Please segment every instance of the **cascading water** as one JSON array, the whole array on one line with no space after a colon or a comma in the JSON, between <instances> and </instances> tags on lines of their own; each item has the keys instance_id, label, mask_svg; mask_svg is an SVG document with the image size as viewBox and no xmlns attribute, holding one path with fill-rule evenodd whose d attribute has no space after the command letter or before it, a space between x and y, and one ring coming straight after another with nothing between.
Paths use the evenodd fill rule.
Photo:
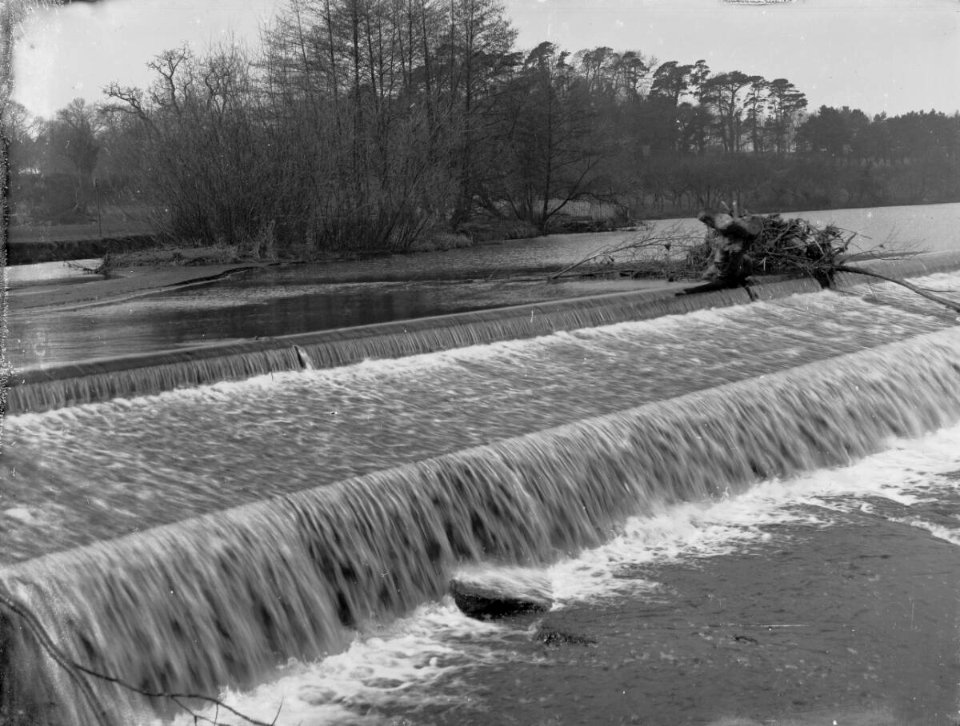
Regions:
<instances>
[{"instance_id":1,"label":"cascading water","mask_svg":"<svg viewBox=\"0 0 960 726\"><path fill-rule=\"evenodd\" d=\"M456 564L475 561L544 562L605 540L625 516L674 502L715 497L763 478L842 463L880 448L889 436L913 436L960 418L960 338L955 330L944 330L890 345L611 414L414 463L10 566L0 573L2 585L32 608L72 658L152 691L182 692L252 684L288 657L313 658L342 648L352 628L365 621L392 617L439 595ZM29 638L9 630L2 691L8 713L25 712L38 723L88 723L94 718L51 663L37 657ZM119 724L133 722L145 706L109 685L99 688Z\"/></svg>"},{"instance_id":2,"label":"cascading water","mask_svg":"<svg viewBox=\"0 0 960 726\"><path fill-rule=\"evenodd\" d=\"M630 408L904 338L952 325L952 321L878 306L830 293L556 334L532 340L504 342L393 361L371 361L354 367L289 373L147 397L7 418L5 457L0 458L0 478L5 479L4 524L0 563L14 562L277 495L303 490L383 469Z\"/></svg>"},{"instance_id":3,"label":"cascading water","mask_svg":"<svg viewBox=\"0 0 960 726\"><path fill-rule=\"evenodd\" d=\"M8 418L7 433L13 444L0 463L5 480L1 585L27 604L72 659L151 691L215 692L223 686L246 687L268 677L291 656L305 661L339 651L365 623L389 620L441 595L454 568L470 562L547 563L608 540L625 518L676 503L722 497L761 479L844 463L882 448L890 436L914 436L960 419L960 338L953 321L921 306L878 305L827 293L426 355L408 362L375 362L338 370L319 370ZM19 723L96 723L95 717L57 666L8 617L2 622L1 714ZM97 689L116 723L141 723L155 704L101 683ZM299 369L319 354L302 340L289 363ZM444 341L425 326L420 337L431 351Z\"/></svg>"},{"instance_id":4,"label":"cascading water","mask_svg":"<svg viewBox=\"0 0 960 726\"><path fill-rule=\"evenodd\" d=\"M646 293L619 293L586 299L517 306L503 310L480 311L314 333L290 335L275 339L204 347L185 351L143 355L21 371L11 377L6 409L12 413L44 410L120 397L139 396L222 381L242 380L250 376L309 368L324 368L354 364L369 358L394 358L518 338L529 338L559 331L686 312L710 305L730 305L750 301L746 290L722 290L694 298L686 297L652 298Z\"/></svg>"},{"instance_id":5,"label":"cascading water","mask_svg":"<svg viewBox=\"0 0 960 726\"><path fill-rule=\"evenodd\" d=\"M140 396L223 381L242 380L251 376L310 368L325 368L352 364L371 358L394 358L505 340L530 338L559 331L683 313L712 306L726 306L821 289L814 279L796 279L744 289L723 290L691 296L674 296L661 292L629 292L424 318L234 343L211 345L192 349L24 369L10 378L7 405L8 413L45 410L120 397ZM866 263L866 267L887 274L915 275L957 267L957 254L928 255L891 265L878 262ZM843 272L835 282L840 289L861 286L868 278Z\"/></svg>"}]
</instances>

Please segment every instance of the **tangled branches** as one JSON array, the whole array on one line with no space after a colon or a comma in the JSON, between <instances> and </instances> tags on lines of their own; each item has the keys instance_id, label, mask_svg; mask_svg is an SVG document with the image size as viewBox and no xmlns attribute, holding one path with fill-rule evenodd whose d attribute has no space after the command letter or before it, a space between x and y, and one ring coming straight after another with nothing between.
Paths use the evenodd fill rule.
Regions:
<instances>
[{"instance_id":1,"label":"tangled branches","mask_svg":"<svg viewBox=\"0 0 960 726\"><path fill-rule=\"evenodd\" d=\"M704 273L703 278L727 287L742 285L751 274L787 274L813 277L826 286L840 262L847 257L849 248L858 233L845 231L833 225L821 229L802 219L784 219L779 214L738 216L735 211L731 215L725 208L721 211L702 211L698 217L709 229L705 244L713 250L713 262Z\"/></svg>"},{"instance_id":2,"label":"tangled branches","mask_svg":"<svg viewBox=\"0 0 960 726\"><path fill-rule=\"evenodd\" d=\"M802 219L783 219L778 214L738 216L735 209L732 214L725 208L721 211L703 211L697 218L709 228L707 242L713 250L713 261L702 276L716 287L734 287L746 283L749 276L755 272L813 277L825 287L831 287L836 273L852 273L880 279L901 286L959 313L960 304L900 279L852 263L865 257L850 252L850 246L858 234L830 225L822 229ZM905 256L887 252L885 259Z\"/></svg>"},{"instance_id":3,"label":"tangled branches","mask_svg":"<svg viewBox=\"0 0 960 726\"><path fill-rule=\"evenodd\" d=\"M802 219L785 219L777 215L732 216L724 212L704 212L697 218L710 228L706 239L692 232L689 226L678 223L667 226L647 223L641 226L633 236L596 249L581 259L550 275L550 281L572 274L617 272L635 277L657 277L675 280L704 278L728 286L740 285L750 274L793 274L813 276L821 279L846 256L851 243L857 235L834 226L821 229Z\"/></svg>"},{"instance_id":4,"label":"tangled branches","mask_svg":"<svg viewBox=\"0 0 960 726\"><path fill-rule=\"evenodd\" d=\"M584 270L593 273L619 272L633 277L660 277L676 279L696 279L707 257L697 261L697 250L702 247L699 238L691 234L689 229L678 223L665 227L643 222L632 236L598 248L579 260L548 276L550 282L574 273L582 275Z\"/></svg>"},{"instance_id":5,"label":"tangled branches","mask_svg":"<svg viewBox=\"0 0 960 726\"><path fill-rule=\"evenodd\" d=\"M754 271L764 274L801 274L821 279L828 278L846 256L857 233L844 231L832 225L821 229L802 219L784 219L778 215L768 215L760 218L760 230L748 253L753 258Z\"/></svg>"},{"instance_id":6,"label":"tangled branches","mask_svg":"<svg viewBox=\"0 0 960 726\"><path fill-rule=\"evenodd\" d=\"M784 275L815 278L823 287L832 287L837 273L853 273L893 283L960 313L960 304L910 283L859 264L872 258L886 260L903 258L912 253L892 251L879 244L871 253L856 252L853 244L860 234L832 225L821 228L801 218L784 218L777 214L762 215L744 214L723 204L722 209L701 212L697 219L708 227L706 238L691 233L690 228L678 223L668 226L645 223L631 238L619 238L549 276L551 281L573 274L618 273L622 276L660 278L668 281L704 279L707 284L686 288L684 294L746 285L754 275Z\"/></svg>"}]
</instances>

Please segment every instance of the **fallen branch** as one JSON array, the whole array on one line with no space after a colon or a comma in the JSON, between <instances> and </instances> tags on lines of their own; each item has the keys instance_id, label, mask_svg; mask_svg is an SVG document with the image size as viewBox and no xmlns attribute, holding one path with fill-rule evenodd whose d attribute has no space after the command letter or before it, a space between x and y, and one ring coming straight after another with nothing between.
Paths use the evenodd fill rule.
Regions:
<instances>
[{"instance_id":1,"label":"fallen branch","mask_svg":"<svg viewBox=\"0 0 960 726\"><path fill-rule=\"evenodd\" d=\"M930 291L915 285L902 279L896 278L854 266L840 264L834 268L836 272L843 272L859 274L883 280L903 287L925 298L943 305L956 312L960 313L960 303L948 299L935 294Z\"/></svg>"},{"instance_id":2,"label":"fallen branch","mask_svg":"<svg viewBox=\"0 0 960 726\"><path fill-rule=\"evenodd\" d=\"M181 701L187 700L200 701L215 705L219 714L220 707L246 722L255 726L275 726L280 710L269 724L249 717L225 704L221 700L201 694L172 693L147 691L113 676L98 672L74 661L56 645L38 618L29 608L4 590L0 588L0 606L20 619L25 628L36 640L44 652L63 669L76 686L93 713L98 726L111 726L111 721L106 710L90 684L87 678L95 678L115 685L148 698L161 698L168 699L187 712L196 722L203 721L212 724L218 724L217 716L212 720L197 714Z\"/></svg>"},{"instance_id":3,"label":"fallen branch","mask_svg":"<svg viewBox=\"0 0 960 726\"><path fill-rule=\"evenodd\" d=\"M5 591L0 589L0 604L22 621L28 631L34 636L41 647L65 672L80 692L83 698L93 713L97 723L101 726L110 726L110 719L88 681L80 676L71 659L58 648L37 618L27 607L20 603Z\"/></svg>"},{"instance_id":4,"label":"fallen branch","mask_svg":"<svg viewBox=\"0 0 960 726\"><path fill-rule=\"evenodd\" d=\"M554 281L590 263L600 261L602 266L608 268L614 267L618 262L634 261L646 264L665 276L670 273L681 274L684 261L690 257L690 250L696 246L700 246L700 242L691 237L689 233L682 231L681 224L676 224L656 234L650 224L643 224L639 235L595 250L579 260L548 276L548 281ZM649 255L640 255L651 251L659 254ZM675 270L669 269L674 261Z\"/></svg>"}]
</instances>

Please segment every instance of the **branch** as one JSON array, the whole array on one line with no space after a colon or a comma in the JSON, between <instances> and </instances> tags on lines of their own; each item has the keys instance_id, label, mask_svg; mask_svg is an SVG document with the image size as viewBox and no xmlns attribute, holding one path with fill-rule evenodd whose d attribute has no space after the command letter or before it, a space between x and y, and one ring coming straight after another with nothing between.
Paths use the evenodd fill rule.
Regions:
<instances>
[{"instance_id":1,"label":"branch","mask_svg":"<svg viewBox=\"0 0 960 726\"><path fill-rule=\"evenodd\" d=\"M692 242L690 236L681 232L679 225L674 225L660 234L655 235L650 227L643 228L641 235L594 251L583 258L548 276L548 281L553 281L575 269L598 259L607 258L612 264L614 255L627 251L636 251L661 248L668 253L676 242L682 245Z\"/></svg>"},{"instance_id":2,"label":"branch","mask_svg":"<svg viewBox=\"0 0 960 726\"><path fill-rule=\"evenodd\" d=\"M218 699L200 694L153 692L142 689L113 676L100 673L75 662L62 650L57 646L35 614L25 605L16 599L4 589L0 587L0 605L19 618L44 651L63 669L75 684L94 713L98 726L110 726L111 721L105 709L89 683L81 674L111 683L149 698L168 698L191 715L195 721L200 720L215 724L216 722L201 716L182 703L181 699L199 700L216 705L217 709L221 707L250 724L257 726L275 726L280 711L271 723L255 720L228 706Z\"/></svg>"},{"instance_id":3,"label":"branch","mask_svg":"<svg viewBox=\"0 0 960 726\"><path fill-rule=\"evenodd\" d=\"M197 700L216 705L218 709L223 708L234 715L255 726L275 726L276 718L270 723L260 721L249 717L227 705L219 699L200 694L177 693L148 691L128 683L116 677L100 673L74 662L70 662L71 667L89 676L117 685L122 688L149 698L166 698L171 700L189 713L196 719L202 720L214 724L218 722L198 715L180 701L184 699Z\"/></svg>"},{"instance_id":4,"label":"branch","mask_svg":"<svg viewBox=\"0 0 960 726\"><path fill-rule=\"evenodd\" d=\"M906 281L901 279L891 277L883 274L870 271L862 268L841 264L833 268L838 272L845 272L859 274L883 280L903 287L925 298L943 305L955 312L960 313L960 303L942 297Z\"/></svg>"}]
</instances>

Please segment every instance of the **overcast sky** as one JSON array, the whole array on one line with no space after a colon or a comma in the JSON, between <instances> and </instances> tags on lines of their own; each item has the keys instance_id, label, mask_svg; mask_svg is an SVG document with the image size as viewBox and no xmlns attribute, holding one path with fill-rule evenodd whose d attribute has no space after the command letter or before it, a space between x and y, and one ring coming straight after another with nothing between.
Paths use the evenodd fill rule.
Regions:
<instances>
[{"instance_id":1,"label":"overcast sky","mask_svg":"<svg viewBox=\"0 0 960 726\"><path fill-rule=\"evenodd\" d=\"M505 0L507 14L519 32L518 45L525 49L547 39L569 50L606 45L618 50L634 49L661 61L674 60L691 63L703 57L714 71L740 70L772 79L785 76L807 94L811 107L848 105L872 113L936 109L951 113L960 110L960 0L795 0L788 2L701 0ZM216 41L234 37L256 47L259 29L286 0L101 0L95 3L77 2L61 7L34 6L20 25L15 51L15 97L34 114L48 116L78 95L96 101L102 87L114 80L126 85L147 85L151 79L144 63L159 52L188 42L197 51Z\"/></svg>"}]
</instances>

